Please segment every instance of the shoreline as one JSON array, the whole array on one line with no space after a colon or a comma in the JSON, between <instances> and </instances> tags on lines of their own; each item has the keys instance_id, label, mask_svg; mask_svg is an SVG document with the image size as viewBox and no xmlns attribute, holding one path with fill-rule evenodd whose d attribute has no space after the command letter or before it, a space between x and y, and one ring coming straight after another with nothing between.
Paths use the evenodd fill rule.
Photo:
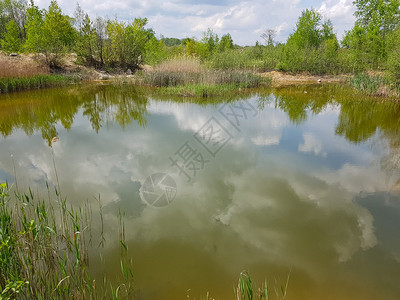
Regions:
<instances>
[{"instance_id":1,"label":"shoreline","mask_svg":"<svg viewBox=\"0 0 400 300\"><path fill-rule=\"evenodd\" d=\"M4 68L0 72L0 79L18 82L21 78L25 81L25 79L34 77L36 75L48 75L78 76L84 82L130 83L135 84L139 83L137 72L152 72L154 67L147 65L143 65L138 71L134 73L130 70L125 72L116 70L109 72L82 65L76 63L77 59L76 54L67 54L62 59L62 68L55 70L50 70L45 64L43 55L25 54L23 53L13 57L0 53L0 62ZM343 74L333 75L313 75L306 73L300 73L294 74L275 70L264 72L248 72L269 81L268 88L280 88L300 86L307 86L323 84L330 84L348 86L361 95L375 96L389 101L399 97L399 92L390 88L386 83L379 82L371 84L381 84L377 90L371 90L367 85L383 74L366 74L370 76L372 80L365 80L352 85L351 81L358 75ZM215 84L215 87L211 87L211 90L220 90L223 92L224 89ZM243 70L231 70L225 72L246 72ZM178 91L177 87L165 87L172 90L169 94L174 90ZM185 86L179 86L180 89L185 89ZM30 90L28 85L24 90ZM3 95L9 93L2 91ZM35 84L34 89L39 87ZM238 91L243 90L238 87ZM45 88L45 86L39 88Z\"/></svg>"}]
</instances>

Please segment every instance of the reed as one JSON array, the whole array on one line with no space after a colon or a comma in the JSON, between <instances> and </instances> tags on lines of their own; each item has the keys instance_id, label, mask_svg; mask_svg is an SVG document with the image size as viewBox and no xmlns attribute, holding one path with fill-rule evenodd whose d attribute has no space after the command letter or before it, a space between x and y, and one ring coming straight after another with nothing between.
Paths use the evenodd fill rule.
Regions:
<instances>
[{"instance_id":1,"label":"reed","mask_svg":"<svg viewBox=\"0 0 400 300\"><path fill-rule=\"evenodd\" d=\"M49 74L49 68L43 64L36 60L26 55L22 54L17 57L11 57L4 55L0 53L0 78L6 77L9 78L17 78L30 77L38 75L44 75Z\"/></svg>"},{"instance_id":2,"label":"reed","mask_svg":"<svg viewBox=\"0 0 400 300\"><path fill-rule=\"evenodd\" d=\"M354 76L350 79L350 86L356 90L364 94L376 96L393 97L398 97L400 94L400 82L397 82L395 79L383 76L377 75L370 75L365 73L361 73Z\"/></svg>"},{"instance_id":3,"label":"reed","mask_svg":"<svg viewBox=\"0 0 400 300\"><path fill-rule=\"evenodd\" d=\"M73 83L77 83L81 79L77 76L55 75L36 75L31 77L11 78L0 78L0 94L1 94L31 89L36 89L50 87L61 86Z\"/></svg>"},{"instance_id":4,"label":"reed","mask_svg":"<svg viewBox=\"0 0 400 300\"><path fill-rule=\"evenodd\" d=\"M251 300L255 299L262 300L268 300L270 297L270 293L269 286L266 279L263 284L260 288L255 288L250 276L247 271L242 271L239 276L238 283L236 288L234 288L234 292L236 300ZM275 283L273 287L275 294L276 299L282 300L286 300L289 283L290 277L290 271L283 285L275 278Z\"/></svg>"},{"instance_id":5,"label":"reed","mask_svg":"<svg viewBox=\"0 0 400 300\"><path fill-rule=\"evenodd\" d=\"M269 86L272 81L268 78L262 77L253 73L244 71L224 70L211 70L201 65L197 59L184 58L168 61L163 63L153 69L144 71L139 75L136 82L142 85L147 85L170 89L171 94L177 93L182 95L207 97L213 95L219 95L229 90L235 90L249 88L256 88L262 86Z\"/></svg>"},{"instance_id":6,"label":"reed","mask_svg":"<svg viewBox=\"0 0 400 300\"><path fill-rule=\"evenodd\" d=\"M91 219L91 211L89 205L82 208L67 207L66 199L61 199L57 202L60 207L59 214L63 215L62 219L51 204L40 199L30 190L26 193L15 193L10 196L10 189L7 183L2 183L0 189L0 299L119 299L129 297L133 294L133 281L132 262L127 259L127 247L125 246L121 261L121 274L117 287L113 286L113 281L104 277L103 282L97 285L95 280L91 278L89 271L88 239ZM59 225L60 219L64 226ZM61 198L58 193L57 197Z\"/></svg>"}]
</instances>

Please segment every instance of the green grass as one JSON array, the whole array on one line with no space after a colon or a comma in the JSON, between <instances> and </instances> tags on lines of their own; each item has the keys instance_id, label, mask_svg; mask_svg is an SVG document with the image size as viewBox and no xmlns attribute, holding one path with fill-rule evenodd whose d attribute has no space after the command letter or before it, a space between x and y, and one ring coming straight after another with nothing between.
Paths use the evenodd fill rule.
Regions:
<instances>
[{"instance_id":1,"label":"green grass","mask_svg":"<svg viewBox=\"0 0 400 300\"><path fill-rule=\"evenodd\" d=\"M354 76L350 79L350 86L356 90L360 92L368 95L390 97L398 97L400 94L400 83L395 80L395 79L383 76L373 76L363 73L361 73Z\"/></svg>"},{"instance_id":2,"label":"green grass","mask_svg":"<svg viewBox=\"0 0 400 300\"><path fill-rule=\"evenodd\" d=\"M266 300L270 299L271 295L270 287L266 279L262 286L258 288L255 287L248 272L246 271L242 271L239 276L237 287L234 288L235 299L240 300ZM290 271L284 283L279 283L275 277L275 282L273 287L276 299L282 300L286 299L287 295L290 277Z\"/></svg>"},{"instance_id":3,"label":"green grass","mask_svg":"<svg viewBox=\"0 0 400 300\"><path fill-rule=\"evenodd\" d=\"M174 95L182 96L187 97L197 97L204 98L220 96L226 96L234 94L240 92L244 93L249 86L245 82L240 84L222 84L218 85L212 84L188 84L180 86L176 86L166 87L160 88L158 92L161 94L173 96Z\"/></svg>"},{"instance_id":4,"label":"green grass","mask_svg":"<svg viewBox=\"0 0 400 300\"><path fill-rule=\"evenodd\" d=\"M120 233L121 255L120 263L121 271L120 277L111 281L104 276L103 280L98 283L90 277L88 247L92 243L91 226L91 210L88 204L81 208L67 207L67 203L56 189L56 199L41 200L29 189L28 193L15 192L14 195L10 195L10 190L7 184L3 183L0 187L0 299L114 299L131 298L133 294L133 281L132 262L128 259L127 248L124 238L123 218L120 214ZM50 203L57 203L57 207L53 207Z\"/></svg>"},{"instance_id":5,"label":"green grass","mask_svg":"<svg viewBox=\"0 0 400 300\"><path fill-rule=\"evenodd\" d=\"M50 87L61 86L66 85L72 83L80 82L80 78L76 76L54 75L36 75L31 77L15 78L0 78L0 94L1 94L31 89L36 89Z\"/></svg>"}]
</instances>

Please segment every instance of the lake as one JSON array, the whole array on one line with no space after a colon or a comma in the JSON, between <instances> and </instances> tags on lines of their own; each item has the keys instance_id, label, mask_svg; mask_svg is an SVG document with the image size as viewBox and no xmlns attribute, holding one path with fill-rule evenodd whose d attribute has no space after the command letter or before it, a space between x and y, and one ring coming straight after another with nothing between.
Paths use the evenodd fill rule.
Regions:
<instances>
[{"instance_id":1,"label":"lake","mask_svg":"<svg viewBox=\"0 0 400 300\"><path fill-rule=\"evenodd\" d=\"M129 256L133 259L135 284L139 299L199 299L208 295L216 299L234 299L233 289L242 270L249 273L257 288L267 280L272 299L290 275L286 299L400 299L400 104L360 98L350 91L323 85L280 89L213 99L169 98L152 91L125 85L87 84L68 87L0 95L0 182L7 181L22 190L31 188L33 193L47 198L47 183L52 194L57 186L69 204L77 207L89 202L93 211L93 235L97 240L90 249L90 271L100 280L104 273L111 277L119 272L119 230L122 217ZM100 231L100 209L102 214L104 247L97 247ZM50 143L55 136L59 141Z\"/></svg>"}]
</instances>

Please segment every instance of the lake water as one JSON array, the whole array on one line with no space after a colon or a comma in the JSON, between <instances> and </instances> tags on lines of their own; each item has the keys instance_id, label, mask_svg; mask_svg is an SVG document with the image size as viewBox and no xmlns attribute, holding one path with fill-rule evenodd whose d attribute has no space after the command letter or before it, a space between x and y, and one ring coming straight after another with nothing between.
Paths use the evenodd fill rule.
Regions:
<instances>
[{"instance_id":1,"label":"lake water","mask_svg":"<svg viewBox=\"0 0 400 300\"><path fill-rule=\"evenodd\" d=\"M181 97L170 99L159 96L151 91L139 91L133 87L94 84L5 95L0 96L0 182L15 183L15 174L20 190L29 187L38 195L47 195L46 182L51 186L58 186L52 159L51 139L56 136L60 139L53 145L54 155L61 193L75 207L90 202L96 216L99 194L101 199L106 243L103 249L91 248L91 271L100 278L104 271L111 276L119 271L119 210L124 216L126 242L133 260L135 283L140 299L200 299L208 294L217 299L234 299L233 289L241 271L247 270L257 287L268 281L272 298L290 273L287 299L400 299L400 104L358 99L351 92L326 86L290 88L225 99L192 100ZM95 225L99 218L93 217ZM97 255L101 250L103 259Z\"/></svg>"}]
</instances>

